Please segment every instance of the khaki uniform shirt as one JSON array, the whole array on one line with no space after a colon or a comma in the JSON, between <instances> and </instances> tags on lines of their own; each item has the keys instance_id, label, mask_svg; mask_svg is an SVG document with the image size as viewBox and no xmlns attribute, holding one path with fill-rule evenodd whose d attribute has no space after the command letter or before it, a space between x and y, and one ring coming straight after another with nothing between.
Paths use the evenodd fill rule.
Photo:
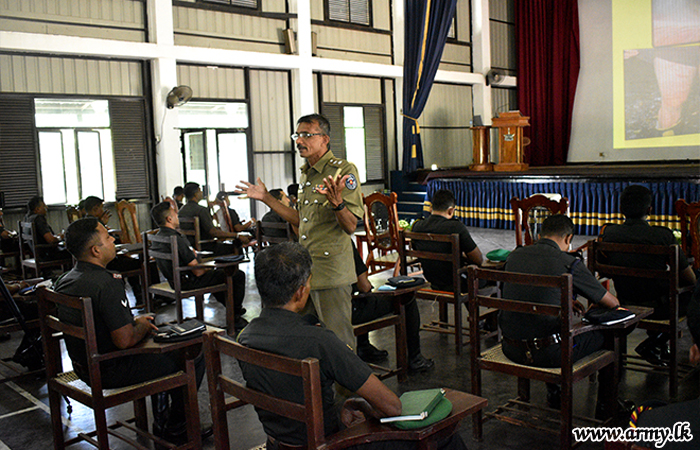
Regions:
<instances>
[{"instance_id":1,"label":"khaki uniform shirt","mask_svg":"<svg viewBox=\"0 0 700 450\"><path fill-rule=\"evenodd\" d=\"M298 206L300 219L299 232L299 241L310 253L313 262L311 284L312 290L327 289L354 283L356 279L352 249L351 238L342 228L336 219L336 215L326 197L317 190L324 186L323 179L330 176L351 174L341 194L347 208L358 218L363 216L364 211L358 174L355 165L345 160L336 158L330 150L312 167L307 163L302 165L298 198Z\"/></svg>"}]
</instances>

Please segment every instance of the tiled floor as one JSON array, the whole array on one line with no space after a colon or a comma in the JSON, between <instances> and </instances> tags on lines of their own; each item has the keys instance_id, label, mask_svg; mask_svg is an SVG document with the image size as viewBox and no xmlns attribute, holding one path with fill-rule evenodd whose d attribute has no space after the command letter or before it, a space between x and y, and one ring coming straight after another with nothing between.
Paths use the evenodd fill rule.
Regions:
<instances>
[{"instance_id":1,"label":"tiled floor","mask_svg":"<svg viewBox=\"0 0 700 450\"><path fill-rule=\"evenodd\" d=\"M0 384L0 450L19 450L48 449L52 446L47 394L45 383L38 379L25 379L20 381ZM410 376L408 381L400 384L394 379L388 380L387 385L399 394L408 390L435 387L450 387L470 392L470 375L468 353L458 358L454 352L453 339L425 331L421 335L423 354L437 361L435 369L427 373ZM460 433L471 450L510 449L558 449L558 437L492 420L485 424L483 442L474 442L471 432L471 420L463 423ZM620 386L620 396L638 402L650 399L668 400L667 379L660 375L625 371ZM249 450L265 441L262 429L252 408L246 407L228 414L232 450ZM516 384L514 379L486 372L483 378L484 395L491 405L498 405L515 396ZM512 231L472 229L472 235L484 254L494 248L513 248L514 236ZM598 382L584 380L575 386L574 410L576 414L593 415ZM92 411L72 401L73 411L70 417L64 412L65 431L71 434L92 429ZM245 304L248 319L259 315L259 298L254 283L251 264L246 265L248 286ZM680 400L697 398L700 393L698 375L694 373L680 385ZM390 330L381 330L370 335L373 344L390 351L390 361L394 361L392 334ZM201 420L203 424L211 423L206 379L199 393ZM223 308L212 298L205 309L207 319L223 325ZM12 340L0 344L0 354L3 358L11 356L19 342L20 336L15 334ZM543 383L532 383L532 402L544 404L545 391ZM437 314L436 305L420 301L420 309L424 320ZM110 418L125 418L130 412L130 404L109 412ZM686 362L689 339L686 331L681 346L681 360ZM633 347L644 335L636 330L630 337L629 348ZM173 307L168 307L158 315L164 321L173 316ZM241 377L236 363L231 361L226 363L234 377ZM375 285L382 284L387 274L370 277ZM586 449L603 449L602 444L587 444L580 447ZM586 241L587 237L577 237L574 242L574 248ZM204 442L204 449L213 449L213 440ZM113 448L127 448L115 440ZM92 448L82 444L73 448ZM193 305L187 313L194 315Z\"/></svg>"}]
</instances>

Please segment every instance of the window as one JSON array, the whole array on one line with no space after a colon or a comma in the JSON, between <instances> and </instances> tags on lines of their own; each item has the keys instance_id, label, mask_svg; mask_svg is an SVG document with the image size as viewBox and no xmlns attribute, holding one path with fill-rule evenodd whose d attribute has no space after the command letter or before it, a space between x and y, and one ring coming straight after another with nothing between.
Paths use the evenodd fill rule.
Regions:
<instances>
[{"instance_id":1,"label":"window","mask_svg":"<svg viewBox=\"0 0 700 450\"><path fill-rule=\"evenodd\" d=\"M110 121L108 100L50 99L35 99L35 121L38 135L42 191L46 204L76 204L83 198L93 195L102 198L106 201L115 201L116 189L115 169Z\"/></svg>"},{"instance_id":2,"label":"window","mask_svg":"<svg viewBox=\"0 0 700 450\"><path fill-rule=\"evenodd\" d=\"M201 102L191 101L179 108L179 123L182 130L182 150L184 162L184 180L198 182L210 198L223 189L230 192L242 180L252 179L249 173L248 134L249 121L247 104L239 102ZM241 219L251 217L251 201L244 201L230 206L237 211Z\"/></svg>"},{"instance_id":3,"label":"window","mask_svg":"<svg viewBox=\"0 0 700 450\"><path fill-rule=\"evenodd\" d=\"M369 0L328 0L328 16L329 20L342 22L361 25L370 25L370 7Z\"/></svg>"},{"instance_id":4,"label":"window","mask_svg":"<svg viewBox=\"0 0 700 450\"><path fill-rule=\"evenodd\" d=\"M348 160L356 165L361 183L384 181L384 144L383 129L384 117L383 109L380 105L351 106L332 104L323 104L323 115L328 119L331 126L331 149L335 156Z\"/></svg>"},{"instance_id":5,"label":"window","mask_svg":"<svg viewBox=\"0 0 700 450\"><path fill-rule=\"evenodd\" d=\"M199 0L204 3L222 4L226 5L237 6L254 9L258 8L258 0Z\"/></svg>"}]
</instances>

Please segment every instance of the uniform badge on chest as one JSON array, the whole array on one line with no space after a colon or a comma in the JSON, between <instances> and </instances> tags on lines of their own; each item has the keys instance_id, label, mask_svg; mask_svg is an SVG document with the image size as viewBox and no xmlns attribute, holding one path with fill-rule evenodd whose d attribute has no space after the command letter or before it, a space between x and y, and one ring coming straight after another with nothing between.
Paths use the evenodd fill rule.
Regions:
<instances>
[{"instance_id":1,"label":"uniform badge on chest","mask_svg":"<svg viewBox=\"0 0 700 450\"><path fill-rule=\"evenodd\" d=\"M313 186L312 191L314 193L321 193L318 191L325 188L325 185L322 183Z\"/></svg>"}]
</instances>

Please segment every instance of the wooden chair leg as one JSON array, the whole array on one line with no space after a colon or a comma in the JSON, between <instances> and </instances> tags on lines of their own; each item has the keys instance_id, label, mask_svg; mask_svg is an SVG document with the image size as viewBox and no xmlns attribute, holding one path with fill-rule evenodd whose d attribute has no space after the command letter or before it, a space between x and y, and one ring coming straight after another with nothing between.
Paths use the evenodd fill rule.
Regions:
<instances>
[{"instance_id":1,"label":"wooden chair leg","mask_svg":"<svg viewBox=\"0 0 700 450\"><path fill-rule=\"evenodd\" d=\"M189 375L188 384L182 387L184 390L185 408L187 412L187 427L188 441L192 444L192 448L198 449L202 448L201 437L201 431L198 405L197 390L195 375L195 367L193 358L186 361L186 369Z\"/></svg>"},{"instance_id":2,"label":"wooden chair leg","mask_svg":"<svg viewBox=\"0 0 700 450\"><path fill-rule=\"evenodd\" d=\"M561 387L561 406L560 445L560 450L570 450L572 447L572 433L571 431L573 427L573 407L572 403L573 397L573 387L571 381L563 381Z\"/></svg>"},{"instance_id":3,"label":"wooden chair leg","mask_svg":"<svg viewBox=\"0 0 700 450\"><path fill-rule=\"evenodd\" d=\"M195 300L196 318L201 321L205 320L204 319L204 306L203 304L204 300L204 296L202 295L197 295L196 297L195 295Z\"/></svg>"},{"instance_id":4,"label":"wooden chair leg","mask_svg":"<svg viewBox=\"0 0 700 450\"><path fill-rule=\"evenodd\" d=\"M101 448L106 449L110 449L109 444L107 423L106 416L105 408L101 405L94 404L93 407L93 411L95 420L95 424L97 435L97 440Z\"/></svg>"},{"instance_id":5,"label":"wooden chair leg","mask_svg":"<svg viewBox=\"0 0 700 450\"><path fill-rule=\"evenodd\" d=\"M463 344L462 325L462 316L461 312L462 305L458 302L454 302L454 320L455 336L456 354L461 356Z\"/></svg>"},{"instance_id":6,"label":"wooden chair leg","mask_svg":"<svg viewBox=\"0 0 700 450\"><path fill-rule=\"evenodd\" d=\"M61 395L57 392L49 388L48 392L53 435L54 449L59 450L64 450L65 448L61 406Z\"/></svg>"},{"instance_id":7,"label":"wooden chair leg","mask_svg":"<svg viewBox=\"0 0 700 450\"><path fill-rule=\"evenodd\" d=\"M518 377L518 388L517 386L518 393L518 397L521 401L525 402L529 402L531 397L530 396L530 380L526 378L522 378Z\"/></svg>"},{"instance_id":8,"label":"wooden chair leg","mask_svg":"<svg viewBox=\"0 0 700 450\"><path fill-rule=\"evenodd\" d=\"M678 350L678 334L677 330L672 330L670 341L670 349L669 372L669 395L671 399L676 399L678 395L678 356L677 358Z\"/></svg>"},{"instance_id":9,"label":"wooden chair leg","mask_svg":"<svg viewBox=\"0 0 700 450\"><path fill-rule=\"evenodd\" d=\"M148 417L145 397L135 400L133 403L135 422L136 427L147 432L148 430Z\"/></svg>"}]
</instances>

